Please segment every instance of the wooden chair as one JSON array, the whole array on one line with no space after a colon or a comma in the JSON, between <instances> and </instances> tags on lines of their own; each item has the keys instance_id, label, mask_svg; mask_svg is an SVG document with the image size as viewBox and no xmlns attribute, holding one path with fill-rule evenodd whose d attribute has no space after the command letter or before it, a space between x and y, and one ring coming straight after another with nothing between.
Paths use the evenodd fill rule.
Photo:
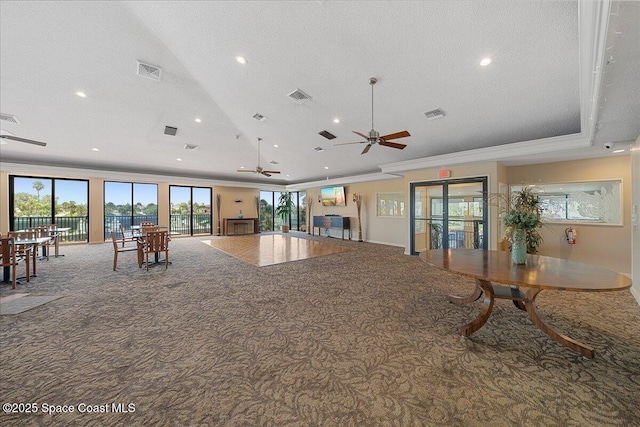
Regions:
<instances>
[{"instance_id":1,"label":"wooden chair","mask_svg":"<svg viewBox=\"0 0 640 427\"><path fill-rule=\"evenodd\" d=\"M48 261L50 256L50 252L51 246L55 246L57 239L57 235L52 235L50 231L51 229L51 225L41 225L37 227L38 237L48 237L49 240L41 244L46 254L46 260ZM30 231L32 230L27 230Z\"/></svg>"},{"instance_id":2,"label":"wooden chair","mask_svg":"<svg viewBox=\"0 0 640 427\"><path fill-rule=\"evenodd\" d=\"M125 231L121 223L120 222L119 227L120 233L118 237L121 243L121 247L125 247L125 243L129 241L133 242L137 242L138 238L134 236L132 232L125 232Z\"/></svg>"},{"instance_id":3,"label":"wooden chair","mask_svg":"<svg viewBox=\"0 0 640 427\"><path fill-rule=\"evenodd\" d=\"M27 283L30 281L30 264L33 263L33 277L36 273L37 245L20 243L21 241L28 240L34 240L37 236L37 231L10 231L7 236L14 239L16 256L20 262L21 259L25 259Z\"/></svg>"},{"instance_id":4,"label":"wooden chair","mask_svg":"<svg viewBox=\"0 0 640 427\"><path fill-rule=\"evenodd\" d=\"M17 256L14 238L10 237L0 237L0 254L1 266L3 270L6 268L10 268L11 276L12 289L16 289L17 278L16 269L20 260ZM29 271L27 266L27 279L29 276ZM6 280L9 278L5 277L2 279Z\"/></svg>"},{"instance_id":5,"label":"wooden chair","mask_svg":"<svg viewBox=\"0 0 640 427\"><path fill-rule=\"evenodd\" d=\"M156 259L156 262L160 253L164 251L165 257L165 269L168 269L169 259L169 240L168 231L148 231L143 236L139 247L140 253L138 258L139 260L139 267L142 268L143 255L145 259L147 272L149 265L149 254L152 253Z\"/></svg>"},{"instance_id":6,"label":"wooden chair","mask_svg":"<svg viewBox=\"0 0 640 427\"><path fill-rule=\"evenodd\" d=\"M114 250L113 269L116 272L118 256L119 253L136 251L138 254L138 261L140 264L140 258L138 245L134 246L124 246L124 242L122 242L122 247L118 246L119 240L114 232L111 232L111 237Z\"/></svg>"}]
</instances>

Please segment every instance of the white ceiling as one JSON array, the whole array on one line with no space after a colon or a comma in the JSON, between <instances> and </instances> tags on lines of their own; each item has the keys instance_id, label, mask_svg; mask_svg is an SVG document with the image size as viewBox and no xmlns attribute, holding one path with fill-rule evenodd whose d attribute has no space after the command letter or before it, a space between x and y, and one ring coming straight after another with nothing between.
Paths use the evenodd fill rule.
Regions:
<instances>
[{"instance_id":1,"label":"white ceiling","mask_svg":"<svg viewBox=\"0 0 640 427\"><path fill-rule=\"evenodd\" d=\"M395 173L426 166L443 166L488 159L521 164L610 155L603 143L613 141L625 147L640 134L640 2L628 1L280 1L0 2L0 112L17 116L19 124L0 121L2 129L20 137L48 142L47 148L11 141L0 147L3 162L24 163L157 174L266 184L299 185L327 179ZM333 145L361 140L352 130L367 134L371 127L371 77L375 77L375 127L382 135L408 129L412 136L397 141L408 145L404 151L376 145L365 156L360 154L365 144ZM253 170L258 162L257 139L262 137L260 166L283 171L271 177L235 171L242 166ZM138 60L162 68L161 82L136 75ZM298 88L313 98L300 106L287 96ZM423 113L440 107L446 114L442 119L428 120ZM324 129L338 136L332 142L317 134ZM163 135L165 126L178 127L176 136ZM478 62L488 56L494 61L484 69ZM234 61L237 54L247 58L246 66ZM263 123L252 118L258 112L268 118ZM184 150L184 144L199 145L198 150ZM75 95L76 91L86 92L86 99Z\"/></svg>"}]
</instances>

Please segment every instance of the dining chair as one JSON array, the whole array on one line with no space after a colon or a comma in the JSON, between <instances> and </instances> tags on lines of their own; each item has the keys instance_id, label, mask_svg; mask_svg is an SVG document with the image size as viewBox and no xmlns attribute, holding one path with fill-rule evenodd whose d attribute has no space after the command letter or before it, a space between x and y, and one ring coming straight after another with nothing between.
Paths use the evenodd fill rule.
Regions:
<instances>
[{"instance_id":1,"label":"dining chair","mask_svg":"<svg viewBox=\"0 0 640 427\"><path fill-rule=\"evenodd\" d=\"M149 253L153 254L156 261L160 253L164 252L165 257L164 261L166 270L168 268L169 260L169 240L168 231L147 231L143 236L140 244L139 245L140 254L138 258L139 260L139 267L142 268L143 256L144 256L147 272L149 268Z\"/></svg>"},{"instance_id":2,"label":"dining chair","mask_svg":"<svg viewBox=\"0 0 640 427\"><path fill-rule=\"evenodd\" d=\"M135 251L136 253L140 252L138 246L124 246L124 242L122 242L123 247L118 245L120 239L117 238L115 233L111 231L111 237L114 250L113 271L116 271L117 266L118 254L126 252L131 252ZM140 262L140 257L138 253L138 262Z\"/></svg>"},{"instance_id":3,"label":"dining chair","mask_svg":"<svg viewBox=\"0 0 640 427\"><path fill-rule=\"evenodd\" d=\"M56 239L56 235L52 235L50 231L50 225L41 225L37 227L38 237L48 237L49 239L48 241L41 243L44 252L42 256L45 256L47 261L49 261L50 252L51 246L55 246ZM32 230L27 230L30 231Z\"/></svg>"},{"instance_id":4,"label":"dining chair","mask_svg":"<svg viewBox=\"0 0 640 427\"><path fill-rule=\"evenodd\" d=\"M14 238L10 237L0 237L0 257L2 269L8 268L10 269L11 277L12 289L16 288L17 279L16 270L19 260L17 257ZM4 280L8 279L5 274ZM27 278L29 275L27 272Z\"/></svg>"},{"instance_id":5,"label":"dining chair","mask_svg":"<svg viewBox=\"0 0 640 427\"><path fill-rule=\"evenodd\" d=\"M31 276L30 271L32 262L33 268L33 277L36 273L37 245L32 243L22 243L22 241L33 241L37 236L37 232L33 231L10 231L7 236L14 239L16 257L18 260L25 259L26 269L26 274L27 282L29 282Z\"/></svg>"},{"instance_id":6,"label":"dining chair","mask_svg":"<svg viewBox=\"0 0 640 427\"><path fill-rule=\"evenodd\" d=\"M133 235L134 234L130 231L131 232L126 232L123 226L120 222L119 227L120 233L118 237L121 243L121 247L125 247L125 243L129 241L133 242L137 242L137 237Z\"/></svg>"}]
</instances>

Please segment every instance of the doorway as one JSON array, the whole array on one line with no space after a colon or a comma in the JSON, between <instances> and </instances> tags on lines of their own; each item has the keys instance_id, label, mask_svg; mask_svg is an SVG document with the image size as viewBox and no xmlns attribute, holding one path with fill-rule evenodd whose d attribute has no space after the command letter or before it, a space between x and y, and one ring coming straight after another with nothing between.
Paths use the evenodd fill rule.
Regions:
<instances>
[{"instance_id":1,"label":"doorway","mask_svg":"<svg viewBox=\"0 0 640 427\"><path fill-rule=\"evenodd\" d=\"M415 255L423 251L433 249L488 249L488 193L486 177L411 183L410 201L411 205L411 253Z\"/></svg>"}]
</instances>

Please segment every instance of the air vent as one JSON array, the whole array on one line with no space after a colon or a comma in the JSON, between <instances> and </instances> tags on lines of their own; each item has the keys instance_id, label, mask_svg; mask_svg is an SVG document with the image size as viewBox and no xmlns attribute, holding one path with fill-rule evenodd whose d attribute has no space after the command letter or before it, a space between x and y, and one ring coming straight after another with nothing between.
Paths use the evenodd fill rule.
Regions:
<instances>
[{"instance_id":1,"label":"air vent","mask_svg":"<svg viewBox=\"0 0 640 427\"><path fill-rule=\"evenodd\" d=\"M312 148L317 152L320 152L325 151L324 148L320 147L314 147L316 148Z\"/></svg>"},{"instance_id":2,"label":"air vent","mask_svg":"<svg viewBox=\"0 0 640 427\"><path fill-rule=\"evenodd\" d=\"M200 147L198 145L190 144L185 144L184 147L185 150L196 150Z\"/></svg>"},{"instance_id":3,"label":"air vent","mask_svg":"<svg viewBox=\"0 0 640 427\"><path fill-rule=\"evenodd\" d=\"M299 89L296 89L296 90L289 94L288 95L289 98L298 104L303 104L311 100L310 96Z\"/></svg>"},{"instance_id":4,"label":"air vent","mask_svg":"<svg viewBox=\"0 0 640 427\"><path fill-rule=\"evenodd\" d=\"M424 113L427 118L427 119L432 120L440 118L442 118L445 116L444 112L440 109L439 108L437 109L430 111Z\"/></svg>"},{"instance_id":5,"label":"air vent","mask_svg":"<svg viewBox=\"0 0 640 427\"><path fill-rule=\"evenodd\" d=\"M8 114L0 113L0 120L5 122L17 124L20 124L16 116Z\"/></svg>"},{"instance_id":6,"label":"air vent","mask_svg":"<svg viewBox=\"0 0 640 427\"><path fill-rule=\"evenodd\" d=\"M161 68L151 65L143 63L138 61L137 64L137 74L141 76L146 77L153 80L160 81L162 72Z\"/></svg>"},{"instance_id":7,"label":"air vent","mask_svg":"<svg viewBox=\"0 0 640 427\"><path fill-rule=\"evenodd\" d=\"M267 120L267 118L263 115L259 113L257 113L253 115L253 118L259 121L263 122Z\"/></svg>"},{"instance_id":8,"label":"air vent","mask_svg":"<svg viewBox=\"0 0 640 427\"><path fill-rule=\"evenodd\" d=\"M272 160L268 163L275 165L279 164L280 163L274 160Z\"/></svg>"},{"instance_id":9,"label":"air vent","mask_svg":"<svg viewBox=\"0 0 640 427\"><path fill-rule=\"evenodd\" d=\"M165 126L165 129L164 134L166 135L175 136L177 132L177 128L175 127Z\"/></svg>"},{"instance_id":10,"label":"air vent","mask_svg":"<svg viewBox=\"0 0 640 427\"><path fill-rule=\"evenodd\" d=\"M319 132L320 135L330 140L334 139L337 137L324 129L323 131Z\"/></svg>"}]
</instances>

